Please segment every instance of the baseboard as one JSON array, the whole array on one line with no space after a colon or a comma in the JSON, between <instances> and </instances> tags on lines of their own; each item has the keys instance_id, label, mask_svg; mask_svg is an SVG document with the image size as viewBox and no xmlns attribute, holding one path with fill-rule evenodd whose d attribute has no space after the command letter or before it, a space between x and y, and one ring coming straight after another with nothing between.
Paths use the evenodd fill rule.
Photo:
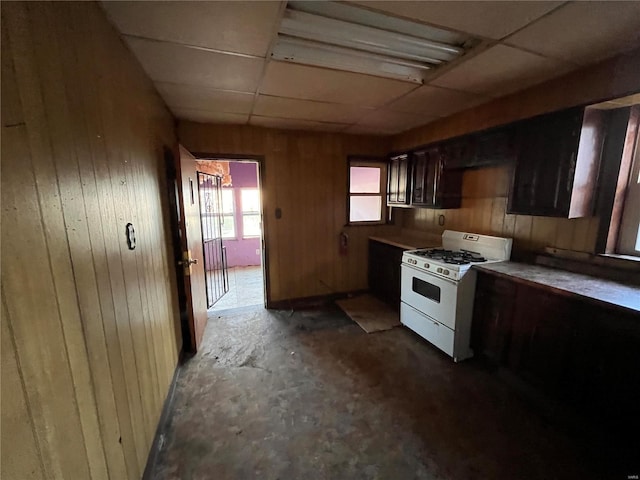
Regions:
<instances>
[{"instance_id":1,"label":"baseboard","mask_svg":"<svg viewBox=\"0 0 640 480\"><path fill-rule=\"evenodd\" d=\"M143 475L141 480L152 480L155 467L160 453L164 445L165 438L165 434L168 428L170 421L170 415L172 410L177 383L185 356L181 351L167 395L164 402L162 411L148 456Z\"/></svg>"},{"instance_id":2,"label":"baseboard","mask_svg":"<svg viewBox=\"0 0 640 480\"><path fill-rule=\"evenodd\" d=\"M282 300L272 301L267 305L267 309L284 310L296 310L324 306L331 304L337 300L338 300L369 292L365 289L350 292L346 292L322 295L296 298Z\"/></svg>"}]
</instances>

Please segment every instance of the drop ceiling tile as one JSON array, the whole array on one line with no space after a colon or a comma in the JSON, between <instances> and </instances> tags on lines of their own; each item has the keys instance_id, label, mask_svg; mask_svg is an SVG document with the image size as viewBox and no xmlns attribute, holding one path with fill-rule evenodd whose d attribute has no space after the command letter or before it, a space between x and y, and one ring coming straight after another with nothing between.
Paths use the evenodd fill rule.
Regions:
<instances>
[{"instance_id":1,"label":"drop ceiling tile","mask_svg":"<svg viewBox=\"0 0 640 480\"><path fill-rule=\"evenodd\" d=\"M167 105L171 107L186 108L193 108L201 110L209 110L218 112L237 113L251 113L251 109L255 95L251 93L232 92L225 90L216 90L212 88L194 86L175 83L156 82L156 87Z\"/></svg>"},{"instance_id":2,"label":"drop ceiling tile","mask_svg":"<svg viewBox=\"0 0 640 480\"><path fill-rule=\"evenodd\" d=\"M189 1L105 1L103 5L109 16L121 33L179 43L265 57L276 24L279 20L280 2L237 2L221 1L211 2Z\"/></svg>"},{"instance_id":3,"label":"drop ceiling tile","mask_svg":"<svg viewBox=\"0 0 640 480\"><path fill-rule=\"evenodd\" d=\"M306 120L296 119L298 120L291 119L271 117L252 115L249 123L252 125L270 128L287 129L314 131L319 131L336 132L344 130L349 125L338 123L324 123Z\"/></svg>"},{"instance_id":4,"label":"drop ceiling tile","mask_svg":"<svg viewBox=\"0 0 640 480\"><path fill-rule=\"evenodd\" d=\"M429 84L437 86L492 96L502 96L525 88L548 79L561 75L571 70L574 66L557 60L551 59L503 45L496 45L453 68L434 80Z\"/></svg>"},{"instance_id":5,"label":"drop ceiling tile","mask_svg":"<svg viewBox=\"0 0 640 480\"><path fill-rule=\"evenodd\" d=\"M640 46L640 1L592 1L588 2L573 2L566 5L510 37L505 41L512 45L521 47L553 57L568 60L572 62L585 65L626 50Z\"/></svg>"},{"instance_id":6,"label":"drop ceiling tile","mask_svg":"<svg viewBox=\"0 0 640 480\"><path fill-rule=\"evenodd\" d=\"M342 123L347 124L354 123L371 110L355 106L287 98L270 96L264 95L260 95L257 100L253 112L256 115L282 118L299 119L303 119L315 121Z\"/></svg>"},{"instance_id":7,"label":"drop ceiling tile","mask_svg":"<svg viewBox=\"0 0 640 480\"><path fill-rule=\"evenodd\" d=\"M264 60L217 53L198 48L187 47L169 43L140 39L132 37L125 37L127 42L149 76L154 82L166 82L202 86L219 89L252 92L256 90L262 71Z\"/></svg>"},{"instance_id":8,"label":"drop ceiling tile","mask_svg":"<svg viewBox=\"0 0 640 480\"><path fill-rule=\"evenodd\" d=\"M411 92L385 107L385 109L402 112L417 113L437 117L447 116L459 111L467 109L490 100L490 97L475 94L426 85Z\"/></svg>"},{"instance_id":9,"label":"drop ceiling tile","mask_svg":"<svg viewBox=\"0 0 640 480\"><path fill-rule=\"evenodd\" d=\"M355 1L366 7L406 18L410 20L419 21L493 39L499 39L521 28L560 5L563 2L541 1Z\"/></svg>"},{"instance_id":10,"label":"drop ceiling tile","mask_svg":"<svg viewBox=\"0 0 640 480\"><path fill-rule=\"evenodd\" d=\"M426 115L418 115L410 113L397 112L379 109L373 112L362 119L355 125L354 125L347 130L352 133L396 134L415 127L424 125L438 118Z\"/></svg>"},{"instance_id":11,"label":"drop ceiling tile","mask_svg":"<svg viewBox=\"0 0 640 480\"><path fill-rule=\"evenodd\" d=\"M182 120L186 120L203 123L228 124L246 124L250 115L246 114L228 113L197 109L170 107L170 109L176 118Z\"/></svg>"},{"instance_id":12,"label":"drop ceiling tile","mask_svg":"<svg viewBox=\"0 0 640 480\"><path fill-rule=\"evenodd\" d=\"M266 74L260 87L260 93L276 96L355 105L362 107L377 107L415 88L416 84L372 76L282 62L270 61L267 67Z\"/></svg>"}]
</instances>

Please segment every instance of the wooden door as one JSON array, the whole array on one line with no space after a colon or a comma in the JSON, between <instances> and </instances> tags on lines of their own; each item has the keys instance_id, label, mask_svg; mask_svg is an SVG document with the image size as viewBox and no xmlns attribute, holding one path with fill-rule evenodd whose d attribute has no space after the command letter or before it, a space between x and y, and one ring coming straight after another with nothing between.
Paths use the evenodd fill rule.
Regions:
<instances>
[{"instance_id":1,"label":"wooden door","mask_svg":"<svg viewBox=\"0 0 640 480\"><path fill-rule=\"evenodd\" d=\"M195 158L184 147L180 146L179 164L180 163L178 184L180 192L180 219L179 226L181 234L182 254L181 266L187 295L187 316L189 339L185 339L185 346L189 343L189 349L193 352L197 351L201 343L207 320L207 303L205 282L204 261L198 190L198 181Z\"/></svg>"}]
</instances>

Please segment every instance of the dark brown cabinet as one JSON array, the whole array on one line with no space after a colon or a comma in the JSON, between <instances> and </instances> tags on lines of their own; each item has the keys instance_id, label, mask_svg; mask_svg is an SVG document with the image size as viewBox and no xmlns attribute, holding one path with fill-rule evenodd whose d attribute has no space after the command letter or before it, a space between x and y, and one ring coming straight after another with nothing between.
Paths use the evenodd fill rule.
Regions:
<instances>
[{"instance_id":1,"label":"dark brown cabinet","mask_svg":"<svg viewBox=\"0 0 640 480\"><path fill-rule=\"evenodd\" d=\"M604 113L599 110L587 109L580 107L537 117L518 123L515 128L516 160L509 200L508 213L575 218L589 216L593 213L596 184L604 135Z\"/></svg>"},{"instance_id":2,"label":"dark brown cabinet","mask_svg":"<svg viewBox=\"0 0 640 480\"><path fill-rule=\"evenodd\" d=\"M482 355L495 364L501 364L506 362L507 349L510 339L513 316L514 297L516 288L512 282L479 272L474 307L474 318L472 334L477 353Z\"/></svg>"},{"instance_id":3,"label":"dark brown cabinet","mask_svg":"<svg viewBox=\"0 0 640 480\"><path fill-rule=\"evenodd\" d=\"M561 296L541 286L522 284L484 272L478 272L472 331L472 348L476 354L515 373L519 378L545 392L550 397L563 401L573 409L594 418L609 426L640 427L640 315L570 297Z\"/></svg>"},{"instance_id":4,"label":"dark brown cabinet","mask_svg":"<svg viewBox=\"0 0 640 480\"><path fill-rule=\"evenodd\" d=\"M446 158L446 152L442 146L435 146L430 148L413 153L413 163L411 189L411 205L419 207L442 208L459 208L461 203L462 170L453 170L445 168Z\"/></svg>"},{"instance_id":5,"label":"dark brown cabinet","mask_svg":"<svg viewBox=\"0 0 640 480\"><path fill-rule=\"evenodd\" d=\"M369 288L372 294L394 308L399 310L400 306L400 291L401 273L400 268L402 256L404 249L374 240L369 240L368 278Z\"/></svg>"},{"instance_id":6,"label":"dark brown cabinet","mask_svg":"<svg viewBox=\"0 0 640 480\"><path fill-rule=\"evenodd\" d=\"M410 174L411 168L409 154L403 154L394 156L389 159L388 168L387 203L390 206L409 206L410 200Z\"/></svg>"}]
</instances>

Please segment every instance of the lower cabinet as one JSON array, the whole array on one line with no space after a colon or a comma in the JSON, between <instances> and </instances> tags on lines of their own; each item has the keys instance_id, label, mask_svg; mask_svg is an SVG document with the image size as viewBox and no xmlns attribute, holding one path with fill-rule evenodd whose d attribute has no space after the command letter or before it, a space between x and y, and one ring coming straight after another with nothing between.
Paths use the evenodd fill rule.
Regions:
<instances>
[{"instance_id":1,"label":"lower cabinet","mask_svg":"<svg viewBox=\"0 0 640 480\"><path fill-rule=\"evenodd\" d=\"M529 286L479 271L474 308L472 347L477 354L515 373L518 377L554 398L565 402L572 408L606 424L627 429L640 426L640 316L573 298L557 295L541 287Z\"/></svg>"},{"instance_id":2,"label":"lower cabinet","mask_svg":"<svg viewBox=\"0 0 640 480\"><path fill-rule=\"evenodd\" d=\"M395 309L399 310L400 306L400 268L402 256L404 249L374 240L369 240L368 278L369 288L372 294L391 306Z\"/></svg>"},{"instance_id":3,"label":"lower cabinet","mask_svg":"<svg viewBox=\"0 0 640 480\"><path fill-rule=\"evenodd\" d=\"M510 340L510 331L513 315L515 283L493 276L479 272L478 277L474 307L474 318L472 326L472 336L474 340L476 353L479 353L494 363L500 364L506 361L507 348Z\"/></svg>"}]
</instances>

